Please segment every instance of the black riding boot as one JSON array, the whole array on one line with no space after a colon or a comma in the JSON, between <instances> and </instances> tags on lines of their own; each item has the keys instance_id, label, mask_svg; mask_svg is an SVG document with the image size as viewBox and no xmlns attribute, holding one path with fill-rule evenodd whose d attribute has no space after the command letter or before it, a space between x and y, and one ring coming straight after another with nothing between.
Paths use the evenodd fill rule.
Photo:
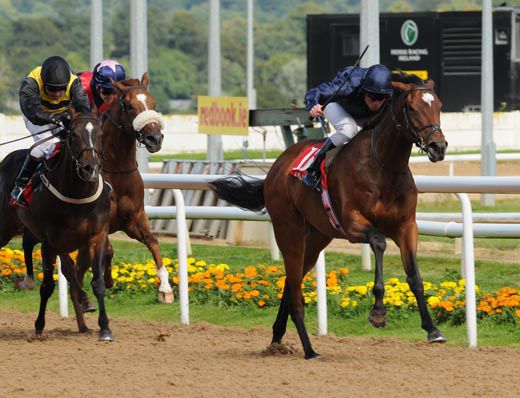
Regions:
<instances>
[{"instance_id":1,"label":"black riding boot","mask_svg":"<svg viewBox=\"0 0 520 398\"><path fill-rule=\"evenodd\" d=\"M326 155L327 152L335 147L335 146L328 137L325 142L318 152L316 157L313 162L308 168L305 177L301 180L304 184L314 189L318 186L321 176L320 166L322 161Z\"/></svg>"},{"instance_id":2,"label":"black riding boot","mask_svg":"<svg viewBox=\"0 0 520 398\"><path fill-rule=\"evenodd\" d=\"M23 191L34 173L39 163L38 159L34 158L29 154L26 158L23 165L21 170L16 180L14 188L11 193L11 198L23 207L27 207L28 205L24 198Z\"/></svg>"}]
</instances>

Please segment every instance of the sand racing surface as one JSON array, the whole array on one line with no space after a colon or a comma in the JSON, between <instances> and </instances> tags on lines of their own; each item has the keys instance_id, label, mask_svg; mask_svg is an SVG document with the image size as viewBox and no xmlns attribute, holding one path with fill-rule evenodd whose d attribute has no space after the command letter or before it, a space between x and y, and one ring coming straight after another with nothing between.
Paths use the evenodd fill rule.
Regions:
<instances>
[{"instance_id":1,"label":"sand racing surface","mask_svg":"<svg viewBox=\"0 0 520 398\"><path fill-rule=\"evenodd\" d=\"M388 338L370 339L356 337L312 336L315 350L323 355L322 359L304 360L296 333L289 333L285 340L289 352L267 355L266 349L270 340L270 330L261 328L247 330L217 326L204 323L187 326L162 323L143 323L113 320L110 325L116 339L110 343L97 341L96 333L81 335L77 333L74 318L60 319L56 314L48 312L46 329L42 340L35 339L33 333L35 314L5 313L0 314L0 350L1 354L0 397L300 397L502 397L517 396L520 387L520 350L501 348L473 349L405 342Z\"/></svg>"}]
</instances>

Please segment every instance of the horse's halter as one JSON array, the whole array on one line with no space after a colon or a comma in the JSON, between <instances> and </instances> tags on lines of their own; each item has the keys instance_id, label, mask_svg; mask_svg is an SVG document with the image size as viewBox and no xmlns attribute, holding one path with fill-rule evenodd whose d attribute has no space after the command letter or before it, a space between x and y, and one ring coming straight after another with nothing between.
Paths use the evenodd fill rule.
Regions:
<instances>
[{"instance_id":1,"label":"horse's halter","mask_svg":"<svg viewBox=\"0 0 520 398\"><path fill-rule=\"evenodd\" d=\"M403 124L401 124L395 119L395 115L392 112L392 119L396 127L400 130L403 126L412 136L412 142L419 148L421 152L427 152L427 147L429 139L436 131L441 131L440 126L436 124L432 124L424 126L417 128L410 122L409 111L409 106L406 100L409 94L415 91L420 91L418 90L434 92L432 88L423 85L421 86L416 86L402 93L399 99L399 103L403 103ZM425 140L418 135L422 131L427 129L432 128Z\"/></svg>"},{"instance_id":2,"label":"horse's halter","mask_svg":"<svg viewBox=\"0 0 520 398\"><path fill-rule=\"evenodd\" d=\"M71 120L71 125L66 131L66 137L65 142L68 150L71 155L78 177L84 181L87 181L81 176L80 169L83 167L79 160L84 152L91 151L95 154L97 154L99 159L101 159L100 153L93 145L92 141L89 140L90 145L82 149L77 153L76 153L71 144L73 126L76 121L81 120L85 120L92 121L93 126L98 123L98 119L92 115L78 115Z\"/></svg>"},{"instance_id":3,"label":"horse's halter","mask_svg":"<svg viewBox=\"0 0 520 398\"><path fill-rule=\"evenodd\" d=\"M147 124L154 122L158 124L161 130L164 128L164 122L161 114L152 109L146 109L145 111L138 113L134 118L130 113L128 106L124 99L128 91L135 90L146 90L146 87L139 85L126 87L125 90L122 90L118 100L123 118L126 114L127 118L122 119L127 121L134 133L135 138L140 145L143 145L145 137L143 137L142 131ZM107 114L108 119L120 130L123 126L116 122L108 111ZM147 118L147 122L143 120ZM129 118L132 121L128 121Z\"/></svg>"}]
</instances>

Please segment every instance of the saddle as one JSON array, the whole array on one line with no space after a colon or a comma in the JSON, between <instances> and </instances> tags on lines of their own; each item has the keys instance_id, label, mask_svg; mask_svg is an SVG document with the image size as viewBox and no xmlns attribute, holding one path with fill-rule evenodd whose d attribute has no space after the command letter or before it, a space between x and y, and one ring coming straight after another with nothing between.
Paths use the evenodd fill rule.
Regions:
<instances>
[{"instance_id":1,"label":"saddle","mask_svg":"<svg viewBox=\"0 0 520 398\"><path fill-rule=\"evenodd\" d=\"M34 190L41 184L42 164L40 163L36 169L34 174L29 181L25 188L23 189L22 194L28 206L23 205L11 198L9 202L9 206L18 207L26 210L30 210L30 207ZM51 159L56 158L61 151L63 147L63 143L57 143L54 151L51 155L46 161Z\"/></svg>"},{"instance_id":2,"label":"saddle","mask_svg":"<svg viewBox=\"0 0 520 398\"><path fill-rule=\"evenodd\" d=\"M319 185L316 189L321 195L321 199L329 219L334 228L343 234L346 235L332 207L327 182L327 169L335 157L342 147L338 147L331 150L327 153L325 158L320 165L321 177ZM304 148L303 150L293 163L292 167L289 171L289 174L301 180L303 179L306 174L308 168L313 162L319 150L323 145L323 143L317 143Z\"/></svg>"}]
</instances>

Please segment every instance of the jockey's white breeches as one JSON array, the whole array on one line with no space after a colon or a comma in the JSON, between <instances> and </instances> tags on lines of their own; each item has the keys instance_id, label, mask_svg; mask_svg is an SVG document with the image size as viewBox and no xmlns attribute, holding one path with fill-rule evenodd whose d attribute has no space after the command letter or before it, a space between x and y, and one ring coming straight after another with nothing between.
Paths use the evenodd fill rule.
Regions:
<instances>
[{"instance_id":1,"label":"jockey's white breeches","mask_svg":"<svg viewBox=\"0 0 520 398\"><path fill-rule=\"evenodd\" d=\"M336 147L346 145L360 130L354 118L349 114L346 111L342 106L335 102L331 102L325 107L324 114L327 119L336 131L329 137L331 141Z\"/></svg>"},{"instance_id":2,"label":"jockey's white breeches","mask_svg":"<svg viewBox=\"0 0 520 398\"><path fill-rule=\"evenodd\" d=\"M62 128L53 124L49 124L41 126L33 124L30 120L23 116L24 124L25 122L26 127L31 134L34 134L44 130L48 130L39 134L33 135L34 142L37 142L59 132ZM33 158L37 159L41 159L44 157L48 159L55 149L55 145L60 139L56 137L36 146L31 150L30 154ZM51 127L56 127L51 130L47 129L53 128Z\"/></svg>"}]
</instances>

